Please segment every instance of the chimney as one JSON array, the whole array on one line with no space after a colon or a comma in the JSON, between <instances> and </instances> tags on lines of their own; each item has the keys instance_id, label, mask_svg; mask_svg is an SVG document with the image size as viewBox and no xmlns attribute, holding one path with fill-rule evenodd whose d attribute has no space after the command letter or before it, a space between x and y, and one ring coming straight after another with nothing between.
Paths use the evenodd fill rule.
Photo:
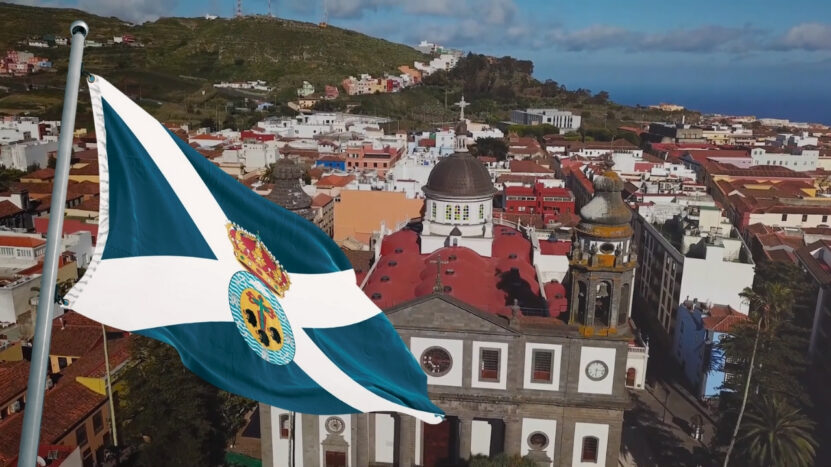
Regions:
<instances>
[{"instance_id":1,"label":"chimney","mask_svg":"<svg viewBox=\"0 0 831 467\"><path fill-rule=\"evenodd\" d=\"M65 328L65 321L63 317L59 317L59 319L61 326L61 330L64 330Z\"/></svg>"}]
</instances>

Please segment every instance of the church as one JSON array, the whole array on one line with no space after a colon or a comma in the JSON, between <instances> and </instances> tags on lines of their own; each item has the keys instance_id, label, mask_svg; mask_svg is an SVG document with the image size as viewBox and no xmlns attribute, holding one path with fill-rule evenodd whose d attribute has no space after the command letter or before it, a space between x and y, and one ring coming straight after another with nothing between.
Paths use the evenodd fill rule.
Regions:
<instances>
[{"instance_id":1,"label":"church","mask_svg":"<svg viewBox=\"0 0 831 467\"><path fill-rule=\"evenodd\" d=\"M493 217L494 186L486 167L466 151L463 140L466 131L463 120L457 127L456 152L437 163L423 188L426 198L423 218L391 233L383 226L375 242L375 263L360 283L365 292L385 313L426 373L430 398L447 414L444 423L431 426L396 412L331 416L296 414L261 405L263 466L333 467L346 466L462 466L471 456L500 454L528 456L540 466L613 466L618 464L623 417L629 402L627 387L643 388L647 351L636 344L630 324L633 282L637 259L632 243L631 212L621 199L622 181L613 171L594 177L595 196L580 210L581 223L574 228L563 257L569 270L561 280L552 279L540 257L540 232Z\"/></svg>"}]
</instances>

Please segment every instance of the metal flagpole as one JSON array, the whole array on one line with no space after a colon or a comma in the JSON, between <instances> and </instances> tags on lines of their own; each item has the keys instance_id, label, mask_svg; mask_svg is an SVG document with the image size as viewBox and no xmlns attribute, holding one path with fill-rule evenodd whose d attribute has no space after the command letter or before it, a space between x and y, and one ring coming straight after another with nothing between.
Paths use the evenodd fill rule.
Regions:
<instances>
[{"instance_id":1,"label":"metal flagpole","mask_svg":"<svg viewBox=\"0 0 831 467\"><path fill-rule=\"evenodd\" d=\"M116 422L112 389L110 367L108 353L108 349L106 327L102 323L103 341L103 347L105 359L106 379L106 387L110 411L112 439L113 446L118 447Z\"/></svg>"},{"instance_id":2,"label":"metal flagpole","mask_svg":"<svg viewBox=\"0 0 831 467\"><path fill-rule=\"evenodd\" d=\"M49 349L53 315L55 306L56 282L58 269L67 186L73 138L77 100L85 38L90 30L84 21L74 21L70 27L72 39L56 165L48 228L46 249L44 255L43 272L39 296L31 361L21 438L18 465L22 467L34 467L36 462L44 400Z\"/></svg>"}]
</instances>

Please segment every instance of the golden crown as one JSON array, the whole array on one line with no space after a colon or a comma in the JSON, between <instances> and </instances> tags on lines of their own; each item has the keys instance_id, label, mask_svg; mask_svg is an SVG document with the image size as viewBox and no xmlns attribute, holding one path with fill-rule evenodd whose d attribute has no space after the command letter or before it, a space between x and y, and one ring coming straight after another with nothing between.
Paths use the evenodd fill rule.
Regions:
<instances>
[{"instance_id":1,"label":"golden crown","mask_svg":"<svg viewBox=\"0 0 831 467\"><path fill-rule=\"evenodd\" d=\"M234 223L229 222L226 226L229 238L234 247L234 253L237 260L247 269L256 276L266 285L282 298L290 285L290 280L288 275L277 260L261 241L258 235L253 235Z\"/></svg>"}]
</instances>

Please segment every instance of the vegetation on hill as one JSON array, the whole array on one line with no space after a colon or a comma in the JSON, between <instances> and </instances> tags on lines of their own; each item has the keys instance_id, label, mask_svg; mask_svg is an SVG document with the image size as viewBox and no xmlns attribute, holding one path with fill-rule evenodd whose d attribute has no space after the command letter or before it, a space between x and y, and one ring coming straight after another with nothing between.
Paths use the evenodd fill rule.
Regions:
<instances>
[{"instance_id":1,"label":"vegetation on hill","mask_svg":"<svg viewBox=\"0 0 831 467\"><path fill-rule=\"evenodd\" d=\"M16 78L0 78L0 114L24 113L50 119L59 119L69 47L35 48L20 45L20 41L48 36L67 37L70 22L83 18L90 26L89 40L104 43L124 34L132 35L143 46L137 47L120 44L85 49L85 70L103 75L162 121L189 123L217 127L247 127L269 114L255 111L256 102L267 101L278 105L270 114L293 114L284 104L295 97L295 91L306 79L320 91L325 84L338 85L346 76L368 73L375 75L396 72L397 66L428 58L416 49L335 27L320 28L314 24L260 16L228 19L166 18L136 26L115 18L106 18L71 9L45 8L0 3L0 50L12 49L29 50L53 60L55 72ZM616 105L606 91L570 90L550 79L542 82L533 77L534 67L532 61L468 54L453 70L438 72L425 79L425 85L394 94L343 96L335 101L321 103L319 110L346 110L358 113L382 115L396 120L394 129L419 129L455 122L459 111L452 105L464 95L472 104L466 111L473 119L494 123L507 121L511 109L529 107L558 107L581 114L587 130L605 130L598 140L620 137L618 126L646 120L680 120L682 113L671 114L651 109ZM265 80L275 89L268 93L213 88L217 81ZM82 91L77 124L92 129L88 100ZM686 112L687 122L696 120L698 114Z\"/></svg>"}]
</instances>

